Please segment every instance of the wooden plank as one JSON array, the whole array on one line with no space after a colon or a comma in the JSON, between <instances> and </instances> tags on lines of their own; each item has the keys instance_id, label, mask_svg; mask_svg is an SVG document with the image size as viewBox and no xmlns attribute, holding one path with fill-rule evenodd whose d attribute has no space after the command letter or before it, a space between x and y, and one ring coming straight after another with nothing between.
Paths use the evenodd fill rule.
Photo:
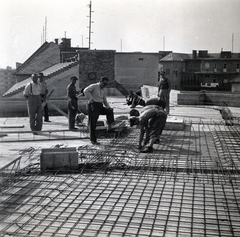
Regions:
<instances>
[{"instance_id":1,"label":"wooden plank","mask_svg":"<svg viewBox=\"0 0 240 237\"><path fill-rule=\"evenodd\" d=\"M49 91L51 92L47 94L46 101L45 100L42 104L43 109L47 103L50 103L48 101L52 94L54 90L54 88L51 89L53 90Z\"/></svg>"},{"instance_id":2,"label":"wooden plank","mask_svg":"<svg viewBox=\"0 0 240 237\"><path fill-rule=\"evenodd\" d=\"M49 101L48 104L54 109L64 116L68 118L68 114L67 114L62 110L54 104L53 103Z\"/></svg>"},{"instance_id":3,"label":"wooden plank","mask_svg":"<svg viewBox=\"0 0 240 237\"><path fill-rule=\"evenodd\" d=\"M65 132L82 132L87 130L87 128L83 127L79 127L79 129L74 130L64 129L54 130L50 130L34 131L29 130L27 131L3 131L5 132L1 134L9 134L20 133L18 134L30 133L37 132L40 136L40 134L49 133Z\"/></svg>"},{"instance_id":4,"label":"wooden plank","mask_svg":"<svg viewBox=\"0 0 240 237\"><path fill-rule=\"evenodd\" d=\"M22 128L25 126L23 125L0 125L0 128Z\"/></svg>"},{"instance_id":5,"label":"wooden plank","mask_svg":"<svg viewBox=\"0 0 240 237\"><path fill-rule=\"evenodd\" d=\"M0 137L8 136L7 135L7 133L0 133Z\"/></svg>"}]
</instances>

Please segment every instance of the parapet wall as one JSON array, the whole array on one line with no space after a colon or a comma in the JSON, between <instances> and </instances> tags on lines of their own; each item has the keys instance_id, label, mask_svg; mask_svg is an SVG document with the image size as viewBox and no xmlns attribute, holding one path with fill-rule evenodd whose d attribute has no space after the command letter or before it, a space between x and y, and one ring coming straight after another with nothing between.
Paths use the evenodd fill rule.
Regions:
<instances>
[{"instance_id":1,"label":"parapet wall","mask_svg":"<svg viewBox=\"0 0 240 237\"><path fill-rule=\"evenodd\" d=\"M217 92L199 91L200 92L189 91L187 92L183 91L178 94L177 101L178 105L225 105L233 107L240 107L240 93L236 93L224 92L226 93L221 92Z\"/></svg>"}]
</instances>

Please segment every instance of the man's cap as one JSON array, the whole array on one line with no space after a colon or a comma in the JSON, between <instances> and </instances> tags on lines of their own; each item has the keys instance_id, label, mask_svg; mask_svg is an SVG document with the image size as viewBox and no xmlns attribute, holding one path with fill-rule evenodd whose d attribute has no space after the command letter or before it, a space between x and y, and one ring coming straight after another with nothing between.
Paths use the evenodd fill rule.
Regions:
<instances>
[{"instance_id":1,"label":"man's cap","mask_svg":"<svg viewBox=\"0 0 240 237\"><path fill-rule=\"evenodd\" d=\"M30 76L33 78L39 77L38 76L38 74L35 73Z\"/></svg>"},{"instance_id":2,"label":"man's cap","mask_svg":"<svg viewBox=\"0 0 240 237\"><path fill-rule=\"evenodd\" d=\"M73 76L69 79L72 80L77 80L79 79L75 76Z\"/></svg>"},{"instance_id":3,"label":"man's cap","mask_svg":"<svg viewBox=\"0 0 240 237\"><path fill-rule=\"evenodd\" d=\"M44 77L44 74L42 73L38 73L37 76L40 77Z\"/></svg>"}]
</instances>

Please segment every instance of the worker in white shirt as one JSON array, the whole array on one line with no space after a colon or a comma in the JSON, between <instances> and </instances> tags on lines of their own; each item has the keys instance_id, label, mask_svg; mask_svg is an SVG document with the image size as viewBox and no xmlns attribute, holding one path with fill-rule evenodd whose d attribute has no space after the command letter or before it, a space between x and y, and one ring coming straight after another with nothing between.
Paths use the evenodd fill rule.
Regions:
<instances>
[{"instance_id":1,"label":"worker in white shirt","mask_svg":"<svg viewBox=\"0 0 240 237\"><path fill-rule=\"evenodd\" d=\"M38 134L37 131L41 131L42 127L43 120L42 117L42 109L41 90L41 86L39 82L38 81L38 75L36 74L32 74L31 79L32 77L32 82L28 83L25 88L23 94L26 99L27 99L27 103L28 113L29 117L30 127L33 132L33 134L37 135Z\"/></svg>"},{"instance_id":2,"label":"worker in white shirt","mask_svg":"<svg viewBox=\"0 0 240 237\"><path fill-rule=\"evenodd\" d=\"M89 123L90 137L91 143L95 145L99 145L100 144L97 140L96 135L96 131L97 121L99 117L99 115L106 115L108 127L108 131L110 131L111 130L114 123L114 115L113 110L110 106L106 98L105 91L104 93L104 89L108 84L108 78L106 77L102 77L98 83L95 83L90 85L84 89L84 94L88 100L88 109Z\"/></svg>"}]
</instances>

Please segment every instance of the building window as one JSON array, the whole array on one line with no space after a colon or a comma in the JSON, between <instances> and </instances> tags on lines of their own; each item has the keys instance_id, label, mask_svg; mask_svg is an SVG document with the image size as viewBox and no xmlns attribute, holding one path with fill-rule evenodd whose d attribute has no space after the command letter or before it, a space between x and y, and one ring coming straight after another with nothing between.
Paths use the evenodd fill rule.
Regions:
<instances>
[{"instance_id":1,"label":"building window","mask_svg":"<svg viewBox=\"0 0 240 237\"><path fill-rule=\"evenodd\" d=\"M205 64L205 68L208 69L210 68L210 66L209 62L206 62Z\"/></svg>"},{"instance_id":2,"label":"building window","mask_svg":"<svg viewBox=\"0 0 240 237\"><path fill-rule=\"evenodd\" d=\"M237 69L239 69L239 64L237 64Z\"/></svg>"},{"instance_id":3,"label":"building window","mask_svg":"<svg viewBox=\"0 0 240 237\"><path fill-rule=\"evenodd\" d=\"M170 75L170 69L166 69L166 75Z\"/></svg>"},{"instance_id":4,"label":"building window","mask_svg":"<svg viewBox=\"0 0 240 237\"><path fill-rule=\"evenodd\" d=\"M176 68L174 71L174 76L177 77L178 75L178 70Z\"/></svg>"},{"instance_id":5,"label":"building window","mask_svg":"<svg viewBox=\"0 0 240 237\"><path fill-rule=\"evenodd\" d=\"M139 58L139 60L143 61L145 59L143 58Z\"/></svg>"},{"instance_id":6,"label":"building window","mask_svg":"<svg viewBox=\"0 0 240 237\"><path fill-rule=\"evenodd\" d=\"M225 62L223 65L223 72L227 72L227 66Z\"/></svg>"}]
</instances>

